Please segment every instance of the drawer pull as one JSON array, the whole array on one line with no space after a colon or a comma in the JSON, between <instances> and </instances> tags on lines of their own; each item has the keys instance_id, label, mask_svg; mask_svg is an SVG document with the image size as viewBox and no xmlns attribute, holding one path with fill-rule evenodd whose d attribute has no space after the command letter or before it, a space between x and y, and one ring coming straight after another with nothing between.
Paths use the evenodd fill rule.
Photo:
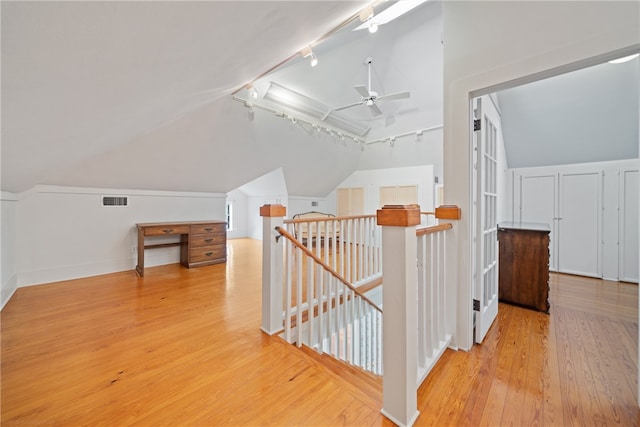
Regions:
<instances>
[{"instance_id":1,"label":"drawer pull","mask_svg":"<svg viewBox=\"0 0 640 427\"><path fill-rule=\"evenodd\" d=\"M211 227L207 227L209 228L205 228L204 230L209 232L213 231L213 228Z\"/></svg>"},{"instance_id":2,"label":"drawer pull","mask_svg":"<svg viewBox=\"0 0 640 427\"><path fill-rule=\"evenodd\" d=\"M174 230L172 229L164 229L163 232L166 233L170 233Z\"/></svg>"},{"instance_id":3,"label":"drawer pull","mask_svg":"<svg viewBox=\"0 0 640 427\"><path fill-rule=\"evenodd\" d=\"M213 241L213 239L211 238L207 238L209 239L204 239L204 242L209 243Z\"/></svg>"},{"instance_id":4,"label":"drawer pull","mask_svg":"<svg viewBox=\"0 0 640 427\"><path fill-rule=\"evenodd\" d=\"M213 252L207 252L203 255L210 256L214 255L213 254Z\"/></svg>"}]
</instances>

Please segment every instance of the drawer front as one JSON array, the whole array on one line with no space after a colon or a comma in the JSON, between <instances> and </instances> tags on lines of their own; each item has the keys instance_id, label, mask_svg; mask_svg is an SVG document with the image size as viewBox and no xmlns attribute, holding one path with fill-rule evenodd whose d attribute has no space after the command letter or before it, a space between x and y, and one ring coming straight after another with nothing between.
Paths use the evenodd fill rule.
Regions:
<instances>
[{"instance_id":1,"label":"drawer front","mask_svg":"<svg viewBox=\"0 0 640 427\"><path fill-rule=\"evenodd\" d=\"M213 233L211 234L198 234L190 236L190 243L193 248L206 246L217 245L222 245L226 244L226 235L223 233Z\"/></svg>"},{"instance_id":2,"label":"drawer front","mask_svg":"<svg viewBox=\"0 0 640 427\"><path fill-rule=\"evenodd\" d=\"M156 226L146 227L144 233L145 236L175 235L180 234L189 234L189 225L166 225L164 226Z\"/></svg>"},{"instance_id":3,"label":"drawer front","mask_svg":"<svg viewBox=\"0 0 640 427\"><path fill-rule=\"evenodd\" d=\"M213 261L223 259L226 257L226 246L222 245L217 245L215 246L209 246L198 248L191 249L189 253L189 263L197 263L202 262Z\"/></svg>"},{"instance_id":4,"label":"drawer front","mask_svg":"<svg viewBox=\"0 0 640 427\"><path fill-rule=\"evenodd\" d=\"M214 233L225 232L226 227L226 223L212 223L210 224L205 224L191 225L191 234L199 234Z\"/></svg>"}]
</instances>

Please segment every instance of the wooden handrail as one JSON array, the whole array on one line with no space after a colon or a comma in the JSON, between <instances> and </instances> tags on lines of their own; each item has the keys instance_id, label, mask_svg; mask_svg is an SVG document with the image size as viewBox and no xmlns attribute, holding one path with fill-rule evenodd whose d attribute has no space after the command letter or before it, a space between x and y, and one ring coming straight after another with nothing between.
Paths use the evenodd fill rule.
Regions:
<instances>
[{"instance_id":1,"label":"wooden handrail","mask_svg":"<svg viewBox=\"0 0 640 427\"><path fill-rule=\"evenodd\" d=\"M437 225L419 229L416 230L416 236L418 237L424 235L435 233L439 231L449 230L453 227L451 223L443 223Z\"/></svg>"},{"instance_id":2,"label":"wooden handrail","mask_svg":"<svg viewBox=\"0 0 640 427\"><path fill-rule=\"evenodd\" d=\"M337 221L344 220L357 219L376 218L376 215L356 215L354 216L330 217L317 217L298 219L288 219L283 221L284 224L293 224L311 222L318 222Z\"/></svg>"},{"instance_id":3,"label":"wooden handrail","mask_svg":"<svg viewBox=\"0 0 640 427\"><path fill-rule=\"evenodd\" d=\"M327 271L351 290L355 292L355 293L381 313L384 312L378 306L364 295L356 288L351 284L347 282L344 278L321 259L311 252L308 248L303 245L282 227L276 226L275 230L290 241L297 247L314 260L318 264L322 266Z\"/></svg>"}]
</instances>

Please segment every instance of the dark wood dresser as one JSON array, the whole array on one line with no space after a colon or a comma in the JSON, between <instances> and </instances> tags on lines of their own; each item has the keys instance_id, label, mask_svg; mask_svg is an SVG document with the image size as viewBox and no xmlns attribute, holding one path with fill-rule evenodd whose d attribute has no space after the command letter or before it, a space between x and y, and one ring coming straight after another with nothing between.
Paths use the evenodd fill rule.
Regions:
<instances>
[{"instance_id":1,"label":"dark wood dresser","mask_svg":"<svg viewBox=\"0 0 640 427\"><path fill-rule=\"evenodd\" d=\"M188 221L184 222L137 223L138 237L138 263L135 269L140 276L144 276L144 250L163 247L180 246L180 263L187 268L226 262L226 221ZM172 236L179 235L181 239L177 242L167 243L146 244L145 237L164 236Z\"/></svg>"},{"instance_id":2,"label":"dark wood dresser","mask_svg":"<svg viewBox=\"0 0 640 427\"><path fill-rule=\"evenodd\" d=\"M506 222L498 225L499 257L499 300L524 306L548 313L549 309L548 295L549 291L549 237L550 229L547 224L535 223Z\"/></svg>"}]
</instances>

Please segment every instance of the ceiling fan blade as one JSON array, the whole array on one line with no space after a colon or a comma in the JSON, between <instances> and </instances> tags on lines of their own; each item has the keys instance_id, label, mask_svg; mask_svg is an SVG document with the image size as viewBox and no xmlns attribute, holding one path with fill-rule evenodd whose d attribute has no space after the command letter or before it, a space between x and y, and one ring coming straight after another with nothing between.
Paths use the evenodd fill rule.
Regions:
<instances>
[{"instance_id":1,"label":"ceiling fan blade","mask_svg":"<svg viewBox=\"0 0 640 427\"><path fill-rule=\"evenodd\" d=\"M363 85L357 85L359 86L354 86L354 89L364 98L368 98L370 97L369 90Z\"/></svg>"},{"instance_id":2,"label":"ceiling fan blade","mask_svg":"<svg viewBox=\"0 0 640 427\"><path fill-rule=\"evenodd\" d=\"M358 102L357 102L339 107L337 108L335 108L331 111L338 111L356 106L362 104L362 101Z\"/></svg>"},{"instance_id":3,"label":"ceiling fan blade","mask_svg":"<svg viewBox=\"0 0 640 427\"><path fill-rule=\"evenodd\" d=\"M382 101L393 100L409 98L410 96L410 92L406 91L407 92L402 92L385 95L380 96L375 100L379 101Z\"/></svg>"},{"instance_id":4,"label":"ceiling fan blade","mask_svg":"<svg viewBox=\"0 0 640 427\"><path fill-rule=\"evenodd\" d=\"M372 105L368 105L368 107L374 117L377 117L383 114L382 112L376 104L370 104Z\"/></svg>"}]
</instances>

